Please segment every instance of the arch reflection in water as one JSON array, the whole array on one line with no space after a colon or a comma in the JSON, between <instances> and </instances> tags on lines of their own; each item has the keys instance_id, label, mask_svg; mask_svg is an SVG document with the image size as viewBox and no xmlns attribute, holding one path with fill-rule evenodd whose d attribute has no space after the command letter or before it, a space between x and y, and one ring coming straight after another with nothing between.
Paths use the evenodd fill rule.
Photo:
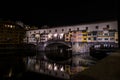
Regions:
<instances>
[{"instance_id":1,"label":"arch reflection in water","mask_svg":"<svg viewBox=\"0 0 120 80\"><path fill-rule=\"evenodd\" d=\"M46 57L51 60L60 61L66 60L72 57L72 50L69 49L71 48L63 44L58 43L54 43L52 44L51 44L47 46L46 45L45 51Z\"/></svg>"}]
</instances>

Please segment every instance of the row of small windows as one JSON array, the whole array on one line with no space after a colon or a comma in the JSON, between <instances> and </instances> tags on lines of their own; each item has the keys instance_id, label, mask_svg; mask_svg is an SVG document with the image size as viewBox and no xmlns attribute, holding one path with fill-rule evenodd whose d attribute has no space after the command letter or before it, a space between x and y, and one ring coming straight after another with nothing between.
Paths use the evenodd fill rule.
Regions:
<instances>
[{"instance_id":1,"label":"row of small windows","mask_svg":"<svg viewBox=\"0 0 120 80\"><path fill-rule=\"evenodd\" d=\"M86 39L91 40L109 40L109 38L98 38L95 37L91 38L83 38L83 41L84 40L88 40ZM110 38L110 40L116 40L114 38ZM69 38L66 38L67 41ZM81 39L82 41L82 38L80 38Z\"/></svg>"},{"instance_id":2,"label":"row of small windows","mask_svg":"<svg viewBox=\"0 0 120 80\"><path fill-rule=\"evenodd\" d=\"M97 29L99 29L99 26L94 27ZM109 25L106 25L107 28L109 28ZM86 30L88 30L88 27L86 27ZM71 31L71 28L69 28L69 31ZM77 30L80 30L80 28L77 28ZM57 32L57 29L55 29L55 32ZM62 33L64 30L65 29L62 29ZM51 32L51 30L48 31ZM46 31L43 32L46 33ZM35 31L34 33L36 33ZM30 31L30 33L31 33L31 32Z\"/></svg>"},{"instance_id":3,"label":"row of small windows","mask_svg":"<svg viewBox=\"0 0 120 80\"><path fill-rule=\"evenodd\" d=\"M98 38L98 39L95 37L94 36L93 40L109 40L109 38ZM88 40L91 40L93 38L88 38ZM114 38L110 38L110 40L114 40ZM86 40L85 38L84 40Z\"/></svg>"}]
</instances>

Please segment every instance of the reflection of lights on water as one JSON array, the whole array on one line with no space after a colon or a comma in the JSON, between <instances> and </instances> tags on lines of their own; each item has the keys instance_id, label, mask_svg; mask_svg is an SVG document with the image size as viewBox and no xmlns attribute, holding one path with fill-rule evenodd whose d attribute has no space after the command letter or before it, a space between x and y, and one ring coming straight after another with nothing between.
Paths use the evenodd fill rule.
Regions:
<instances>
[{"instance_id":1,"label":"reflection of lights on water","mask_svg":"<svg viewBox=\"0 0 120 80\"><path fill-rule=\"evenodd\" d=\"M11 77L12 75L12 68L11 68L9 73L8 76Z\"/></svg>"},{"instance_id":2,"label":"reflection of lights on water","mask_svg":"<svg viewBox=\"0 0 120 80\"><path fill-rule=\"evenodd\" d=\"M54 70L56 71L57 70L57 66L54 62Z\"/></svg>"},{"instance_id":3,"label":"reflection of lights on water","mask_svg":"<svg viewBox=\"0 0 120 80\"><path fill-rule=\"evenodd\" d=\"M36 70L39 70L40 66L39 64L36 64L35 67Z\"/></svg>"},{"instance_id":4,"label":"reflection of lights on water","mask_svg":"<svg viewBox=\"0 0 120 80\"><path fill-rule=\"evenodd\" d=\"M48 64L48 69L51 70L52 70L52 65L50 64Z\"/></svg>"},{"instance_id":5,"label":"reflection of lights on water","mask_svg":"<svg viewBox=\"0 0 120 80\"><path fill-rule=\"evenodd\" d=\"M60 49L60 53L63 53L63 49Z\"/></svg>"},{"instance_id":6,"label":"reflection of lights on water","mask_svg":"<svg viewBox=\"0 0 120 80\"><path fill-rule=\"evenodd\" d=\"M54 70L56 71L57 70L57 66L54 66Z\"/></svg>"},{"instance_id":7,"label":"reflection of lights on water","mask_svg":"<svg viewBox=\"0 0 120 80\"><path fill-rule=\"evenodd\" d=\"M61 67L60 71L64 71L64 69L65 68Z\"/></svg>"}]
</instances>

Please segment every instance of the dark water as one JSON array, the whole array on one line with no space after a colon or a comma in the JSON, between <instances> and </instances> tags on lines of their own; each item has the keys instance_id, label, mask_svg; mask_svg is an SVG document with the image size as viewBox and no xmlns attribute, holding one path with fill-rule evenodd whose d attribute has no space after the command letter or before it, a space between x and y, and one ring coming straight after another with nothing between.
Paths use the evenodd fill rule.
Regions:
<instances>
[{"instance_id":1,"label":"dark water","mask_svg":"<svg viewBox=\"0 0 120 80\"><path fill-rule=\"evenodd\" d=\"M37 73L27 71L25 65L23 61L23 58L27 57L28 55L27 56L23 55L18 54L20 55L13 53L15 52L11 53L13 52L6 52L8 53L3 54L5 53L0 53L0 80L25 80L23 79L30 80L62 80L64 79L60 79L55 77L50 76Z\"/></svg>"}]
</instances>

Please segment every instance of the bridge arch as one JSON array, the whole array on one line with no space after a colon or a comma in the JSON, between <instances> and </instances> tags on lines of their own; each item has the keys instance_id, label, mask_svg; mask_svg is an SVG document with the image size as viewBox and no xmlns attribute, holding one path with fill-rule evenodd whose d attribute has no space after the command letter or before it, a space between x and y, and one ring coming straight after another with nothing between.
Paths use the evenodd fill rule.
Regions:
<instances>
[{"instance_id":1,"label":"bridge arch","mask_svg":"<svg viewBox=\"0 0 120 80\"><path fill-rule=\"evenodd\" d=\"M45 41L44 48L48 46L49 45L57 43L62 44L69 47L73 47L71 45L71 43L68 43L60 40L51 40L46 42Z\"/></svg>"}]
</instances>

